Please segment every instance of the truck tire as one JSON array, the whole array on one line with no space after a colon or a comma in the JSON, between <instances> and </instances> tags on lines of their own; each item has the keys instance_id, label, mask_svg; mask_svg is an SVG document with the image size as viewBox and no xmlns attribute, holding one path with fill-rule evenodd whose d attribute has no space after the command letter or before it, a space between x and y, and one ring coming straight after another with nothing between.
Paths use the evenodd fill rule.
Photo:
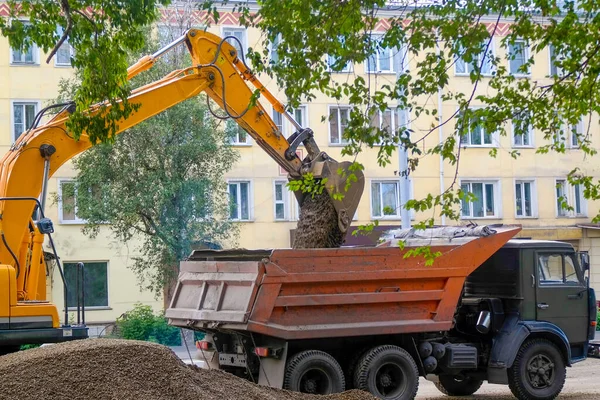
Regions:
<instances>
[{"instance_id":1,"label":"truck tire","mask_svg":"<svg viewBox=\"0 0 600 400\"><path fill-rule=\"evenodd\" d=\"M0 356L5 355L11 354L12 353L17 352L20 350L20 346L16 345L18 346L0 346Z\"/></svg>"},{"instance_id":2,"label":"truck tire","mask_svg":"<svg viewBox=\"0 0 600 400\"><path fill-rule=\"evenodd\" d=\"M508 371L508 378L509 386L514 396L521 400L553 400L558 396L564 386L566 375L566 367L561 353L555 344L548 340L544 339L529 339L521 347L512 366Z\"/></svg>"},{"instance_id":3,"label":"truck tire","mask_svg":"<svg viewBox=\"0 0 600 400\"><path fill-rule=\"evenodd\" d=\"M439 375L439 382L434 382L435 387L444 394L450 396L468 396L474 394L482 385L483 381L481 380L470 377L466 377L463 379L459 379L455 376L447 375Z\"/></svg>"},{"instance_id":4,"label":"truck tire","mask_svg":"<svg viewBox=\"0 0 600 400\"><path fill-rule=\"evenodd\" d=\"M314 350L308 350L295 354L287 363L284 378L283 387L284 389L297 392L324 395L342 392L345 390L345 381L344 374L340 365L332 356L325 352Z\"/></svg>"},{"instance_id":5,"label":"truck tire","mask_svg":"<svg viewBox=\"0 0 600 400\"><path fill-rule=\"evenodd\" d=\"M373 348L364 354L358 363L354 375L354 387L361 390L369 392L379 398L389 400L412 400L416 396L419 382L419 373L415 361L408 352L398 346L388 345L381 345Z\"/></svg>"}]
</instances>

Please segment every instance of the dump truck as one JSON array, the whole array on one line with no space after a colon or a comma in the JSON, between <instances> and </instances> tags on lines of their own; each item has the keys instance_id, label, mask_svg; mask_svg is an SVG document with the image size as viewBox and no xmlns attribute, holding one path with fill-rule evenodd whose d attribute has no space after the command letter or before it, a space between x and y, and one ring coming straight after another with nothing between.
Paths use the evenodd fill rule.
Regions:
<instances>
[{"instance_id":1,"label":"dump truck","mask_svg":"<svg viewBox=\"0 0 600 400\"><path fill-rule=\"evenodd\" d=\"M433 381L438 389L447 395L471 395L485 382L508 385L516 398L523 400L553 399L560 393L565 381L567 367L586 358L590 339L594 336L596 317L595 291L589 287L589 256L564 242L514 239L521 226L501 225L477 227L439 227L421 231L399 230L384 244L368 247L343 247L335 249L198 250L182 263L176 288L166 315L171 325L205 332L207 336L196 344L208 367L219 368L263 385L307 393L326 394L355 388L367 391L382 399L412 399L417 395L419 376ZM421 256L417 249L429 249L434 259Z\"/></svg>"}]
</instances>

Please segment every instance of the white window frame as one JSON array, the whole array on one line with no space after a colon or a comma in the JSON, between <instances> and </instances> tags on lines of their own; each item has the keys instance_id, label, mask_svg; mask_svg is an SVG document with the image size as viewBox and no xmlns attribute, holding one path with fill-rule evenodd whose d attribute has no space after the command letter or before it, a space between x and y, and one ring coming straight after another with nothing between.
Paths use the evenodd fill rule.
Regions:
<instances>
[{"instance_id":1,"label":"white window frame","mask_svg":"<svg viewBox=\"0 0 600 400\"><path fill-rule=\"evenodd\" d=\"M85 267L85 263L106 263L106 268L107 290L107 306L86 306L84 310L112 310L111 301L111 290L110 277L111 279L110 270L110 260L84 260L86 261L79 260L74 261L63 261L62 264L76 264L79 262L83 262ZM76 311L78 307L68 307L68 311ZM67 305L65 303L65 308Z\"/></svg>"},{"instance_id":2,"label":"white window frame","mask_svg":"<svg viewBox=\"0 0 600 400\"><path fill-rule=\"evenodd\" d=\"M572 131L572 124L563 123L561 126L561 132L563 132L567 129L566 135L561 135L558 139L557 137L553 138L554 143L557 144L561 143L565 143L565 147L569 149L580 149L580 141L576 144L573 143L573 139L574 139ZM584 119L583 121L583 117L578 123L574 125L578 134L583 135L585 130Z\"/></svg>"},{"instance_id":3,"label":"white window frame","mask_svg":"<svg viewBox=\"0 0 600 400\"><path fill-rule=\"evenodd\" d=\"M274 43L272 42L270 42L268 46L269 48L269 61L272 62L276 62L279 60L279 54L275 51L277 51L277 47L281 41L282 36L280 32L276 37L276 40L277 44L274 48ZM278 59L277 61L274 61L273 55L276 54Z\"/></svg>"},{"instance_id":4,"label":"white window frame","mask_svg":"<svg viewBox=\"0 0 600 400\"><path fill-rule=\"evenodd\" d=\"M461 206L460 213L461 219L465 219L469 220L474 219L502 219L502 205L501 201L502 197L500 191L501 189L500 178L465 178L459 180L459 188L464 184L480 183L484 185L489 184L493 184L494 192L494 203L495 215L491 216L483 215L485 216L472 216L473 212L472 207L473 203L469 201L469 216L464 216L462 213L462 203ZM486 212L487 199L484 196L483 203L483 208L485 214ZM483 189L483 193L485 196L485 186ZM472 193L472 189L468 192Z\"/></svg>"},{"instance_id":5,"label":"white window frame","mask_svg":"<svg viewBox=\"0 0 600 400\"><path fill-rule=\"evenodd\" d=\"M243 32L243 37L242 44L241 42L244 58L247 54L248 48L249 47L248 40L248 33L246 28L242 26L230 25L221 25L220 29L221 37L222 38L226 37L225 31L228 30L235 31L239 31ZM240 57L240 55L237 56Z\"/></svg>"},{"instance_id":6,"label":"white window frame","mask_svg":"<svg viewBox=\"0 0 600 400\"><path fill-rule=\"evenodd\" d=\"M291 110L290 112L295 119L295 111L299 109L303 110L302 113L302 117L301 121L296 121L303 127L308 127L309 125L308 121L309 117L307 104L301 104L296 108ZM282 121L281 126L281 132L284 136L288 137L296 131L295 127L291 123L285 116L286 115L281 114ZM273 122L275 122L275 113L279 113L272 107L272 114ZM303 146L302 142L299 146Z\"/></svg>"},{"instance_id":7,"label":"white window frame","mask_svg":"<svg viewBox=\"0 0 600 400\"><path fill-rule=\"evenodd\" d=\"M511 121L512 137L511 143L513 148L535 148L534 139L534 132L533 128L531 124L528 125L527 135L529 139L529 144L516 144L516 140L518 136L523 142L523 139L524 135L519 136L515 135L515 123Z\"/></svg>"},{"instance_id":8,"label":"white window frame","mask_svg":"<svg viewBox=\"0 0 600 400\"><path fill-rule=\"evenodd\" d=\"M369 205L370 215L371 219L384 220L401 220L401 216L402 212L401 208L400 179L398 178L373 178L369 180ZM372 184L374 183L395 183L397 188L397 202L398 206L396 210L396 214L392 215L375 216L373 208L373 199ZM413 183L412 179L409 179L409 198L413 198ZM410 210L410 220L414 219L414 210ZM354 219L352 220L357 220L358 208ZM382 215L383 213L383 206L382 208Z\"/></svg>"},{"instance_id":9,"label":"white window frame","mask_svg":"<svg viewBox=\"0 0 600 400\"><path fill-rule=\"evenodd\" d=\"M78 209L77 206L77 188L75 185L74 192L74 214L75 218L72 220L65 220L63 213L63 200L62 187L63 183L71 183L75 184L75 180L70 178L58 178L57 181L58 186L57 190L58 196L58 209L59 223L65 225L81 225L86 223L87 221L78 217L77 214Z\"/></svg>"},{"instance_id":10,"label":"white window frame","mask_svg":"<svg viewBox=\"0 0 600 400\"><path fill-rule=\"evenodd\" d=\"M68 63L63 63L58 61L58 49L54 57L54 63L55 67L70 67L72 66L70 58ZM71 59L74 55L74 49L72 45L70 44L68 40L68 36L61 46L65 46L65 45L69 47L70 55ZM61 37L62 37L63 32L63 28L59 26L58 28L57 26L57 32L60 38Z\"/></svg>"},{"instance_id":11,"label":"white window frame","mask_svg":"<svg viewBox=\"0 0 600 400\"><path fill-rule=\"evenodd\" d=\"M400 117L400 113L404 113L406 117L405 119L406 123L401 126L410 127L410 123L409 118L410 120L409 110L398 107L389 108L384 111L391 111L391 129L394 136L397 134L397 130L400 128L399 123ZM380 109L375 111L379 114L379 129L381 129L383 121L383 113ZM382 146L385 142L374 143L374 146Z\"/></svg>"},{"instance_id":12,"label":"white window frame","mask_svg":"<svg viewBox=\"0 0 600 400\"><path fill-rule=\"evenodd\" d=\"M535 178L519 178L513 180L514 199L515 209L515 219L534 219L538 218L537 195L537 182ZM529 183L531 190L531 216L517 214L517 200L516 185L521 183L521 191L522 189L521 198L524 206L524 183ZM526 209L523 207L521 208L524 210Z\"/></svg>"},{"instance_id":13,"label":"white window frame","mask_svg":"<svg viewBox=\"0 0 600 400\"><path fill-rule=\"evenodd\" d=\"M468 63L460 57L457 56L455 60L454 67L454 72L456 76L470 76L471 72L469 69L474 70L474 62L478 67L481 62L481 55L485 52L487 44L487 39L482 43L483 49L478 55L476 59L472 63ZM486 58L489 60L495 58L496 54L495 45L495 41L493 37L486 54ZM495 66L490 62L490 67L489 71L485 72L483 67L481 70L481 76L490 77L494 75L495 71ZM465 66L465 72L459 72L457 69L459 57ZM463 50L462 47L458 50L462 53Z\"/></svg>"},{"instance_id":14,"label":"white window frame","mask_svg":"<svg viewBox=\"0 0 600 400\"><path fill-rule=\"evenodd\" d=\"M561 67L555 66L555 62L554 64L555 58L553 52L554 47L550 44L548 47L549 72L549 76L553 76L562 77L564 76L564 71ZM556 69L556 73L553 72L553 69ZM562 60L564 60L564 56L561 56Z\"/></svg>"},{"instance_id":15,"label":"white window frame","mask_svg":"<svg viewBox=\"0 0 600 400\"><path fill-rule=\"evenodd\" d=\"M389 53L390 66L390 70L382 70L380 67L380 56L379 58L380 51L384 49L379 49L375 55L375 60L376 66L375 70L371 70L369 64L369 57L364 62L364 70L366 74L394 74L408 70L407 50L407 46L404 44L397 48L384 48ZM382 39L385 34L379 33L373 33L370 35L372 41L376 41ZM396 71L398 65L402 71Z\"/></svg>"},{"instance_id":16,"label":"white window frame","mask_svg":"<svg viewBox=\"0 0 600 400\"><path fill-rule=\"evenodd\" d=\"M329 55L330 54L326 54L326 57L327 71L331 73L352 73L354 68L353 65L352 61L348 61L342 70L336 71L335 71L331 69L331 65L335 63L335 61L334 57Z\"/></svg>"},{"instance_id":17,"label":"white window frame","mask_svg":"<svg viewBox=\"0 0 600 400\"><path fill-rule=\"evenodd\" d=\"M11 66L40 66L40 52L38 46L33 42L30 47L32 54L32 62L27 62L15 61L13 57L13 49L9 44L9 58ZM26 25L30 23L28 22L30 21L22 20L20 21Z\"/></svg>"},{"instance_id":18,"label":"white window frame","mask_svg":"<svg viewBox=\"0 0 600 400\"><path fill-rule=\"evenodd\" d=\"M512 71L511 62L511 48L511 44L507 44L508 64L508 69L510 74L516 77L531 77L531 69L529 66L527 73L516 71ZM522 39L515 40L515 44L519 43L523 43L524 53L524 63L527 63L530 57L530 45L526 39Z\"/></svg>"},{"instance_id":19,"label":"white window frame","mask_svg":"<svg viewBox=\"0 0 600 400\"><path fill-rule=\"evenodd\" d=\"M229 119L225 121L226 127L225 127L227 130L227 124L233 124L237 130L238 134L237 133L235 137L230 138L229 142L231 146L240 147L248 147L252 146L252 138L244 128L232 119ZM246 137L247 141L245 143L239 141L239 130L244 130Z\"/></svg>"},{"instance_id":20,"label":"white window frame","mask_svg":"<svg viewBox=\"0 0 600 400\"><path fill-rule=\"evenodd\" d=\"M461 136L458 137L458 142L461 147L480 148L495 148L499 147L499 138L498 131L490 132L491 139L491 143L487 144L483 143L483 140L485 136L485 132L482 128L482 144L470 144L471 138L471 132L469 127L467 135L469 143L464 143ZM481 107L474 106L476 107L470 107L470 110L476 109ZM459 113L457 118L462 118L461 114ZM457 106L457 112L459 109Z\"/></svg>"},{"instance_id":21,"label":"white window frame","mask_svg":"<svg viewBox=\"0 0 600 400\"><path fill-rule=\"evenodd\" d=\"M581 212L578 214L575 209L571 211L572 210L565 210L563 214L561 214L558 203L558 195L557 191L558 189L559 181L564 181L565 187L564 191L567 202L569 206L575 208L575 197L577 189L575 185L571 185L566 178L555 178L554 183L555 183L554 190L556 213L556 218L583 218L587 217L588 211L588 205L586 200L583 194L583 188L580 184L578 189L579 191Z\"/></svg>"},{"instance_id":22,"label":"white window frame","mask_svg":"<svg viewBox=\"0 0 600 400\"><path fill-rule=\"evenodd\" d=\"M290 206L290 191L286 185L288 181L279 179L273 181L273 211L274 221L279 222L290 221L291 217ZM284 210L284 218L277 218L277 204L283 204ZM276 198L276 185L282 185L282 200L278 201Z\"/></svg>"},{"instance_id":23,"label":"white window frame","mask_svg":"<svg viewBox=\"0 0 600 400\"><path fill-rule=\"evenodd\" d=\"M343 138L343 135L340 115L339 111L342 109L348 109L348 120L350 119L350 115L352 107L348 105L328 105L327 116L328 140L330 146L346 146L349 142L347 139ZM332 142L331 131L331 124L329 118L332 109L338 109L338 122L339 142Z\"/></svg>"},{"instance_id":24,"label":"white window frame","mask_svg":"<svg viewBox=\"0 0 600 400\"><path fill-rule=\"evenodd\" d=\"M11 129L11 136L12 140L11 144L17 140L15 129L15 120L14 109L15 105L20 105L35 104L35 116L40 111L41 107L41 101L37 100L23 99L10 100ZM27 126L24 130L20 135L21 135L27 131ZM23 114L23 115L25 119L25 114Z\"/></svg>"},{"instance_id":25,"label":"white window frame","mask_svg":"<svg viewBox=\"0 0 600 400\"><path fill-rule=\"evenodd\" d=\"M252 222L254 219L254 214L253 187L253 183L252 179L239 178L237 179L227 179L227 196L228 202L230 197L229 190L229 184L238 184L238 194L240 193L239 188L240 188L239 183L248 183L248 219L241 219L241 209L240 205L241 200L241 196L238 197L238 215L240 215L240 218L231 218L230 212L228 210L228 216L229 220L237 222Z\"/></svg>"}]
</instances>

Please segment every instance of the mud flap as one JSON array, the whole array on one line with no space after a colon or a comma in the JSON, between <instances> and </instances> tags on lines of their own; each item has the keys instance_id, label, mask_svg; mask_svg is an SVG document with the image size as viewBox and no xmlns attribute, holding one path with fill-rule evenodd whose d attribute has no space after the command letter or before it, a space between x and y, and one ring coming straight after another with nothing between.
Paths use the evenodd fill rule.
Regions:
<instances>
[{"instance_id":1,"label":"mud flap","mask_svg":"<svg viewBox=\"0 0 600 400\"><path fill-rule=\"evenodd\" d=\"M287 359L288 345L286 341L283 348L280 358L274 358L268 357L260 359L259 379L258 381L259 385L267 386L279 389L283 388L283 384L285 372L285 368Z\"/></svg>"}]
</instances>

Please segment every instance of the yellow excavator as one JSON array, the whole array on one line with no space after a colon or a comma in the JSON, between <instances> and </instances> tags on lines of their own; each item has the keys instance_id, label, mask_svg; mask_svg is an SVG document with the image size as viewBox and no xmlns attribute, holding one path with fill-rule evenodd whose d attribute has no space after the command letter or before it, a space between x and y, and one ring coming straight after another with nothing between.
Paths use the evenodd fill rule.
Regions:
<instances>
[{"instance_id":1,"label":"yellow excavator","mask_svg":"<svg viewBox=\"0 0 600 400\"><path fill-rule=\"evenodd\" d=\"M79 263L75 288L66 286L64 274L52 237L53 227L51 220L45 217L44 210L48 180L64 163L93 146L85 132L75 141L65 126L74 104L59 104L60 111L45 124L37 126L43 116L51 107L44 108L36 117L33 126L19 137L0 162L0 354L16 350L22 344L60 342L88 337L88 331L85 325L83 280L84 268ZM341 232L347 232L364 188L364 177L360 171L349 171L350 162L338 163L317 147L312 130L301 126L285 109L283 105L265 88L251 71L228 39L237 40L233 37L222 38L204 31L191 29L177 40L153 54L142 58L128 69L128 79L151 68L162 55L185 43L191 55L193 66L173 71L161 79L132 91L129 101L140 106L129 118L119 121L117 134L183 101L203 93L215 102L236 122L289 174L287 179L297 179L308 173L319 179L327 179L326 187L338 216L338 225ZM46 272L48 262L56 263L63 281L65 302L64 319L61 325L56 305L46 299ZM259 101L250 107L255 89L294 125L296 132L288 138L284 137ZM77 300L77 323L69 324L66 304L69 291ZM303 160L297 156L296 149L302 142L308 154ZM43 251L42 245L47 236L53 253ZM347 189L346 180L352 172L357 179ZM101 112L100 104L90 108L89 113ZM303 203L303 193L295 193L299 204ZM341 193L344 198L334 197L333 193Z\"/></svg>"}]
</instances>

